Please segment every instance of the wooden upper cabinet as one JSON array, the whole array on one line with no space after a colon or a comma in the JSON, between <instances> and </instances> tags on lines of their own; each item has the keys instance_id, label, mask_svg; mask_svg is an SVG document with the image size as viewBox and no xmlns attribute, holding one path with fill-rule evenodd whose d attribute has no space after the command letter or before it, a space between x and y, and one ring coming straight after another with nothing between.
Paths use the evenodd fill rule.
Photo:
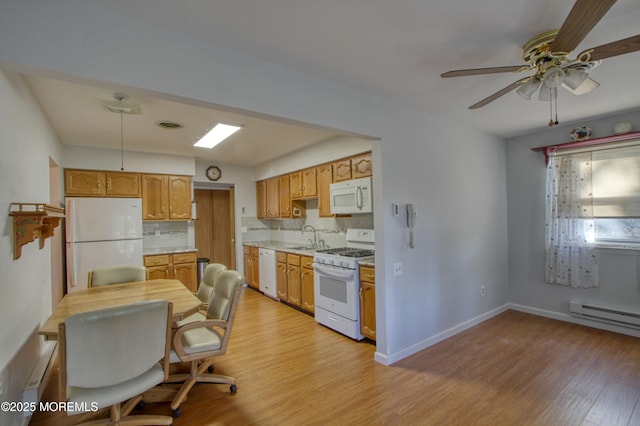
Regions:
<instances>
[{"instance_id":1,"label":"wooden upper cabinet","mask_svg":"<svg viewBox=\"0 0 640 426\"><path fill-rule=\"evenodd\" d=\"M105 172L106 188L106 195L128 197L141 197L140 178L140 173L120 172Z\"/></svg>"},{"instance_id":2,"label":"wooden upper cabinet","mask_svg":"<svg viewBox=\"0 0 640 426\"><path fill-rule=\"evenodd\" d=\"M104 195L106 186L105 179L105 173L100 171L90 170L83 170L65 169L64 173L65 177L65 195L70 196L76 195L87 196L95 196Z\"/></svg>"},{"instance_id":3,"label":"wooden upper cabinet","mask_svg":"<svg viewBox=\"0 0 640 426\"><path fill-rule=\"evenodd\" d=\"M324 164L316 168L317 186L319 216L322 217L332 216L330 209L330 185L333 181L333 168L332 164Z\"/></svg>"},{"instance_id":4,"label":"wooden upper cabinet","mask_svg":"<svg viewBox=\"0 0 640 426\"><path fill-rule=\"evenodd\" d=\"M279 178L275 177L266 180L266 201L267 207L266 214L268 218L276 218L280 217L279 206Z\"/></svg>"},{"instance_id":5,"label":"wooden upper cabinet","mask_svg":"<svg viewBox=\"0 0 640 426\"><path fill-rule=\"evenodd\" d=\"M141 179L143 207L143 220L154 220L159 221L163 220L167 217L168 201L167 195L168 181L166 175L160 175L144 174Z\"/></svg>"},{"instance_id":6,"label":"wooden upper cabinet","mask_svg":"<svg viewBox=\"0 0 640 426\"><path fill-rule=\"evenodd\" d=\"M141 178L143 209L143 220L153 220L157 221L168 220L187 220L191 219L191 178L188 176L175 176L148 174L143 174Z\"/></svg>"},{"instance_id":7,"label":"wooden upper cabinet","mask_svg":"<svg viewBox=\"0 0 640 426\"><path fill-rule=\"evenodd\" d=\"M312 167L314 168L309 168L302 171L302 198L309 198L316 197L317 195L316 167Z\"/></svg>"},{"instance_id":8,"label":"wooden upper cabinet","mask_svg":"<svg viewBox=\"0 0 640 426\"><path fill-rule=\"evenodd\" d=\"M352 179L351 159L343 159L333 163L333 181L336 182Z\"/></svg>"},{"instance_id":9,"label":"wooden upper cabinet","mask_svg":"<svg viewBox=\"0 0 640 426\"><path fill-rule=\"evenodd\" d=\"M279 217L284 218L290 218L292 215L291 206L290 183L290 179L289 175L283 175L278 178L279 206Z\"/></svg>"},{"instance_id":10,"label":"wooden upper cabinet","mask_svg":"<svg viewBox=\"0 0 640 426\"><path fill-rule=\"evenodd\" d=\"M114 197L140 197L140 173L110 171L70 169L65 169L64 173L65 179L65 196L91 196Z\"/></svg>"},{"instance_id":11,"label":"wooden upper cabinet","mask_svg":"<svg viewBox=\"0 0 640 426\"><path fill-rule=\"evenodd\" d=\"M65 169L64 173L65 177L65 196L91 196L114 197L140 197L141 193L140 188L140 173L94 170Z\"/></svg>"},{"instance_id":12,"label":"wooden upper cabinet","mask_svg":"<svg viewBox=\"0 0 640 426\"><path fill-rule=\"evenodd\" d=\"M367 153L351 158L351 175L352 179L355 179L372 176L371 153Z\"/></svg>"},{"instance_id":13,"label":"wooden upper cabinet","mask_svg":"<svg viewBox=\"0 0 640 426\"><path fill-rule=\"evenodd\" d=\"M169 214L168 219L175 220L190 220L192 215L191 203L192 199L191 188L191 177L187 176L168 176L168 198Z\"/></svg>"},{"instance_id":14,"label":"wooden upper cabinet","mask_svg":"<svg viewBox=\"0 0 640 426\"><path fill-rule=\"evenodd\" d=\"M298 171L289 174L290 184L290 195L292 199L303 198L302 179L302 172Z\"/></svg>"},{"instance_id":15,"label":"wooden upper cabinet","mask_svg":"<svg viewBox=\"0 0 640 426\"><path fill-rule=\"evenodd\" d=\"M266 181L256 181L256 212L257 218L267 218L267 198L266 185Z\"/></svg>"}]
</instances>

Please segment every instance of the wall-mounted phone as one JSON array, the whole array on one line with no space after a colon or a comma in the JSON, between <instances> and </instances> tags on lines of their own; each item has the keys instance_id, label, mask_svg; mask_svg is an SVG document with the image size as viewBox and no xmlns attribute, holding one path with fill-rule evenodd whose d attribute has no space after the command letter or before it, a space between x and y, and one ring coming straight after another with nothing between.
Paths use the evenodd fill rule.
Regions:
<instances>
[{"instance_id":1,"label":"wall-mounted phone","mask_svg":"<svg viewBox=\"0 0 640 426\"><path fill-rule=\"evenodd\" d=\"M417 211L413 203L409 203L406 205L407 221L407 226L410 230L409 239L409 244L410 248L414 248L414 233L413 233L415 226L417 215Z\"/></svg>"}]
</instances>

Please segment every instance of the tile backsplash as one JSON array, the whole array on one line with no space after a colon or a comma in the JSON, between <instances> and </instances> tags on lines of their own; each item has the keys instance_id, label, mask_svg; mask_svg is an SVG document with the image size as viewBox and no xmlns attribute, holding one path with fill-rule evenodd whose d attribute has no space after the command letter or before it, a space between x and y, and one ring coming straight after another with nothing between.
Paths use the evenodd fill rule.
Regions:
<instances>
[{"instance_id":1,"label":"tile backsplash","mask_svg":"<svg viewBox=\"0 0 640 426\"><path fill-rule=\"evenodd\" d=\"M191 228L192 228L191 222L183 221L176 221L174 222L165 221L161 222L143 222L143 245L145 250L165 248L169 248L193 246L193 241Z\"/></svg>"},{"instance_id":2,"label":"tile backsplash","mask_svg":"<svg viewBox=\"0 0 640 426\"><path fill-rule=\"evenodd\" d=\"M313 233L308 231L300 232L305 225L312 225L317 229L318 237L331 247L338 247L346 245L345 232L347 228L360 228L373 229L373 214L361 214L348 217L329 218L319 217L318 205L317 200L308 200L306 206L306 218L294 219L258 219L254 217L242 217L242 242L271 240L297 244L307 244L313 237Z\"/></svg>"}]
</instances>

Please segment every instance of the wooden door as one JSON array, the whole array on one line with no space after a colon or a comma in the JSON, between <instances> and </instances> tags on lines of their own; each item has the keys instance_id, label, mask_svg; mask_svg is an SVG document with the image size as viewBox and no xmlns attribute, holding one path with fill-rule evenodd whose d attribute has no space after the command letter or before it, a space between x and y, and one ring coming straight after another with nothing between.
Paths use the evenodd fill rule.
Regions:
<instances>
[{"instance_id":1,"label":"wooden door","mask_svg":"<svg viewBox=\"0 0 640 426\"><path fill-rule=\"evenodd\" d=\"M287 301L291 304L300 308L301 304L301 270L300 266L289 264L288 267L287 281L288 287L288 297Z\"/></svg>"},{"instance_id":2,"label":"wooden door","mask_svg":"<svg viewBox=\"0 0 640 426\"><path fill-rule=\"evenodd\" d=\"M222 263L230 269L236 269L235 246L235 227L233 203L233 188L229 189L211 190L195 189L194 198L196 202L198 220L195 221L195 243L198 250L198 257L204 257L209 259L210 263Z\"/></svg>"}]
</instances>

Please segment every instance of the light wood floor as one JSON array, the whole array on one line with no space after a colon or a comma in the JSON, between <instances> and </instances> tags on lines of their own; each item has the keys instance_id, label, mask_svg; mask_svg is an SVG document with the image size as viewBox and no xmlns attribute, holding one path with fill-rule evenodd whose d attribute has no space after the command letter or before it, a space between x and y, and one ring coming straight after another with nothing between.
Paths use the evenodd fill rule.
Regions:
<instances>
[{"instance_id":1,"label":"light wood floor","mask_svg":"<svg viewBox=\"0 0 640 426\"><path fill-rule=\"evenodd\" d=\"M640 425L640 339L588 328L513 311L509 311L389 367L373 362L374 346L365 342L356 342L316 324L313 318L269 299L250 289L244 290L228 353L216 361L216 372L236 376L239 390L232 396L225 385L196 385L182 407L183 415L173 421L175 425L531 425ZM74 422L60 414L35 413L31 425L66 425ZM170 410L165 404L149 404L140 412L169 414ZM56 375L52 375L44 399L55 400Z\"/></svg>"}]
</instances>

